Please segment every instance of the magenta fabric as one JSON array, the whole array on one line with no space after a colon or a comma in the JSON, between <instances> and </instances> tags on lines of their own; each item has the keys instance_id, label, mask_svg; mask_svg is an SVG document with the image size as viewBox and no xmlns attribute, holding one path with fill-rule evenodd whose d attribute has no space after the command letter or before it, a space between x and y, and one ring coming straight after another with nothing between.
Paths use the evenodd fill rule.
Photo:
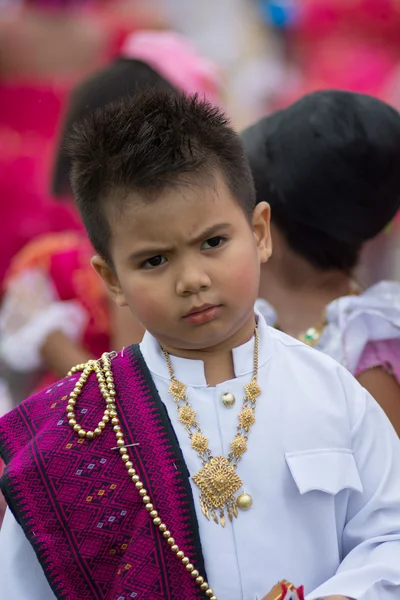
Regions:
<instances>
[{"instance_id":1,"label":"magenta fabric","mask_svg":"<svg viewBox=\"0 0 400 600\"><path fill-rule=\"evenodd\" d=\"M114 449L117 440L109 424L100 437L93 440L80 440L68 424L65 412L68 395L72 390L77 378L76 374L56 384L44 392L30 398L0 420L0 450L6 466L1 482L6 500L35 550L49 582L57 598L65 600L115 600L119 598L137 598L141 600L189 600L204 596L197 584L172 552L157 528L153 524L135 487L131 482L118 451ZM132 347L112 361L120 422L127 444L138 444L129 448L130 457L161 518L169 528L178 545L203 574L204 569L197 524L186 467L169 419L138 348ZM95 428L106 406L97 386L96 377L92 375L79 398L76 411L78 420L86 428Z\"/></svg>"},{"instance_id":2,"label":"magenta fabric","mask_svg":"<svg viewBox=\"0 0 400 600\"><path fill-rule=\"evenodd\" d=\"M388 372L394 375L400 384L400 340L382 340L384 341L369 342L365 348L357 367L355 374L356 377L361 373L372 368L381 367Z\"/></svg>"}]
</instances>

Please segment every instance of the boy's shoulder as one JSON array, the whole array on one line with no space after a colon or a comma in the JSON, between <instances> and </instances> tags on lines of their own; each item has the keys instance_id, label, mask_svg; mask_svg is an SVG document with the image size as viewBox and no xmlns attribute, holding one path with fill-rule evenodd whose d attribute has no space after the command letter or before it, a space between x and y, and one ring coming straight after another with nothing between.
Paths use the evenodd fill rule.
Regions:
<instances>
[{"instance_id":1,"label":"boy's shoulder","mask_svg":"<svg viewBox=\"0 0 400 600\"><path fill-rule=\"evenodd\" d=\"M293 391L296 402L306 407L308 402L312 411L316 407L323 412L329 413L333 410L342 414L349 422L351 427L357 421L365 410L368 394L350 372L331 357L276 329L269 326L268 330L273 344L272 352L275 375L282 380L282 386L288 392Z\"/></svg>"},{"instance_id":2,"label":"boy's shoulder","mask_svg":"<svg viewBox=\"0 0 400 600\"><path fill-rule=\"evenodd\" d=\"M329 370L336 367L340 367L339 363L326 354L307 345L303 342L273 327L268 326L268 331L273 342L274 348L277 351L281 350L286 356L286 357L298 362L306 361L316 367Z\"/></svg>"}]
</instances>

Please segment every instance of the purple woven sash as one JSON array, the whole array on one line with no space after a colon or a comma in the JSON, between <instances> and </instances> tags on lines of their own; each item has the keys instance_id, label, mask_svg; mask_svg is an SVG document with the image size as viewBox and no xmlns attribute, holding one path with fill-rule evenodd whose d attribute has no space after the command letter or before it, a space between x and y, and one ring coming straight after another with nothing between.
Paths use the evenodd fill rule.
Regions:
<instances>
[{"instance_id":1,"label":"purple woven sash","mask_svg":"<svg viewBox=\"0 0 400 600\"><path fill-rule=\"evenodd\" d=\"M1 484L8 503L34 549L56 597L65 600L189 600L203 596L197 585L173 553L151 520L135 487L131 482L116 446L115 434L110 425L94 440L80 440L68 424L65 412L68 395L73 389L78 376L74 375L31 398L0 420L0 452L7 466ZM112 361L120 423L127 444L137 444L129 448L130 458L163 522L167 525L178 545L205 578L204 565L187 469L166 411L138 348L131 347ZM77 419L86 430L96 427L104 412L105 404L98 388L96 377L92 374L79 397L76 409Z\"/></svg>"}]
</instances>

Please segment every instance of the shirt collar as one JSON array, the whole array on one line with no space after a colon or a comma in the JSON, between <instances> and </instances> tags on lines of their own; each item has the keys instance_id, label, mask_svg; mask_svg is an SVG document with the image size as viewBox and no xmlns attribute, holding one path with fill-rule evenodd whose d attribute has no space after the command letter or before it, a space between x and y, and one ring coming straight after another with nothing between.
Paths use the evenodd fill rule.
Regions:
<instances>
[{"instance_id":1,"label":"shirt collar","mask_svg":"<svg viewBox=\"0 0 400 600\"><path fill-rule=\"evenodd\" d=\"M190 386L207 387L204 370L204 364L202 360L187 359L174 356L171 356L172 365L177 379ZM163 378L169 380L170 378L165 358L158 342L149 332L146 332L140 345L140 349L150 371L155 375ZM233 349L233 358L234 370L236 377L253 374L254 362L254 337L244 344ZM272 353L272 339L265 321L258 311L255 312L258 323L259 343L259 369L270 359Z\"/></svg>"}]
</instances>

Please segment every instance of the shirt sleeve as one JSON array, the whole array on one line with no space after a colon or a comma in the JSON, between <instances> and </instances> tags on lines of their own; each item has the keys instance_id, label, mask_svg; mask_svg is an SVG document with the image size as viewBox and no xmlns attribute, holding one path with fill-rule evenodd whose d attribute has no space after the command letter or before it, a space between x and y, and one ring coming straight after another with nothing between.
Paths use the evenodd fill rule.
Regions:
<instances>
[{"instance_id":1,"label":"shirt sleeve","mask_svg":"<svg viewBox=\"0 0 400 600\"><path fill-rule=\"evenodd\" d=\"M9 509L7 509L0 533L0 599L5 600L23 599L36 600L57 600L48 583L34 551Z\"/></svg>"},{"instance_id":2,"label":"shirt sleeve","mask_svg":"<svg viewBox=\"0 0 400 600\"><path fill-rule=\"evenodd\" d=\"M352 385L353 390L361 409L352 429L352 446L363 487L362 493L351 491L349 497L346 522L342 535L342 561L336 575L307 596L307 600L312 600L332 595L341 595L358 600L397 600L400 596L400 441L385 414L372 397L361 387Z\"/></svg>"}]
</instances>

